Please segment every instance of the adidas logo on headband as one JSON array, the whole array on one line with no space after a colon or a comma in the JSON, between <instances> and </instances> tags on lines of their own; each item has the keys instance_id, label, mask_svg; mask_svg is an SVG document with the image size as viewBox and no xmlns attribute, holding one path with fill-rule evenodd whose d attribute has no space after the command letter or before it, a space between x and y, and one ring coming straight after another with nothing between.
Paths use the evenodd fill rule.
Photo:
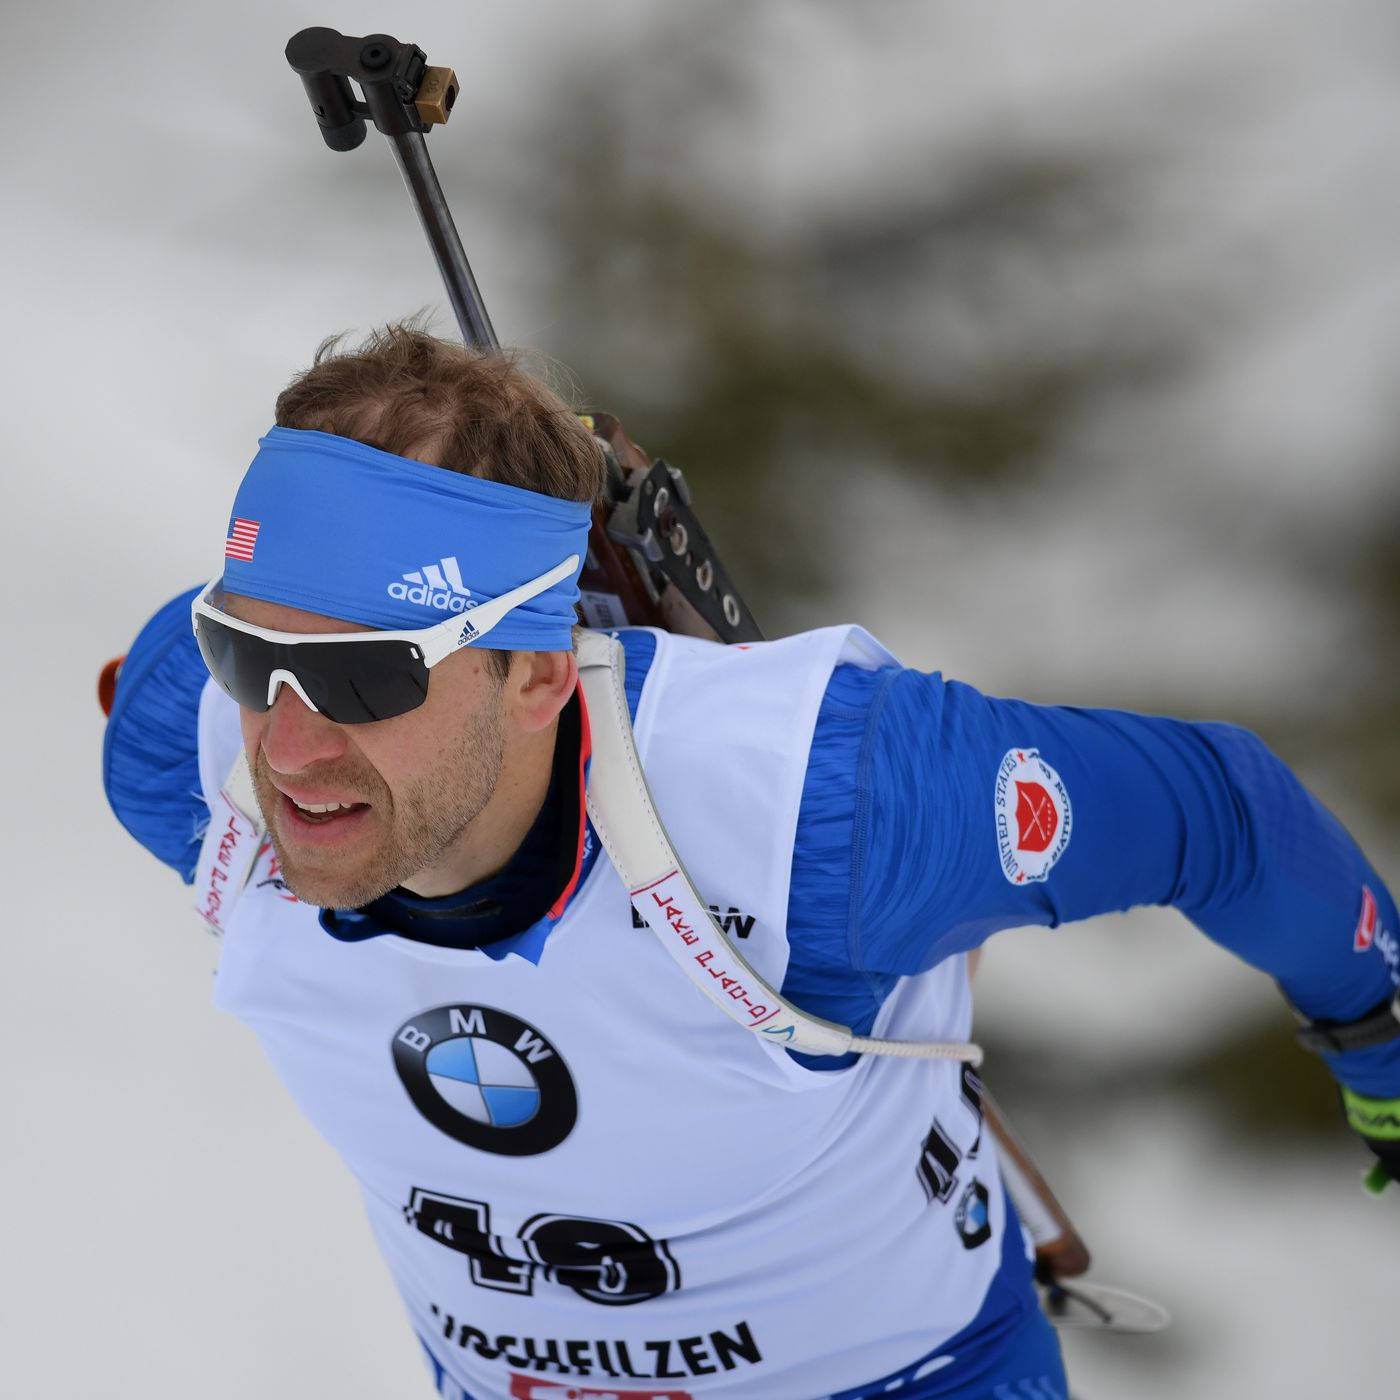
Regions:
<instances>
[{"instance_id":1,"label":"adidas logo on headband","mask_svg":"<svg viewBox=\"0 0 1400 1400\"><path fill-rule=\"evenodd\" d=\"M470 590L463 584L457 560L454 556L443 558L437 563L424 566L420 571L407 572L401 576L402 580L390 583L386 591L393 598L423 605L440 611L460 612L473 605Z\"/></svg>"}]
</instances>

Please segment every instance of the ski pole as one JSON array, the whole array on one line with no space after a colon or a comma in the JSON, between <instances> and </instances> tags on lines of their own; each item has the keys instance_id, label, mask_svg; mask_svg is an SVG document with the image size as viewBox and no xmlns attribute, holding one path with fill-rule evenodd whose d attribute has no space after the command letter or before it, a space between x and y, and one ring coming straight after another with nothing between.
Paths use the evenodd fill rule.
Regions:
<instances>
[{"instance_id":1,"label":"ski pole","mask_svg":"<svg viewBox=\"0 0 1400 1400\"><path fill-rule=\"evenodd\" d=\"M367 117L388 140L438 266L465 342L481 350L496 350L499 344L424 142L427 128L447 121L459 89L451 69L428 67L423 50L382 33L355 38L321 26L299 31L286 45L286 61L300 76L326 144L334 151L352 151L364 141ZM357 100L351 82L359 84L364 100Z\"/></svg>"}]
</instances>

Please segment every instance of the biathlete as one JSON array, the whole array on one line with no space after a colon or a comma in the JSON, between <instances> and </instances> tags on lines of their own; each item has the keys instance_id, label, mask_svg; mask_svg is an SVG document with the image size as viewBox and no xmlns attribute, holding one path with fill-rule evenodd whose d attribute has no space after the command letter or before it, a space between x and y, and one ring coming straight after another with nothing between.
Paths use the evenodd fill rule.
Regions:
<instances>
[{"instance_id":1,"label":"biathlete","mask_svg":"<svg viewBox=\"0 0 1400 1400\"><path fill-rule=\"evenodd\" d=\"M903 667L859 627L837 626L743 648L623 629L625 717L665 832L753 978L723 989L760 1033L688 990L586 815L585 800L602 776L576 658L576 582L605 465L598 444L565 404L515 363L395 326L355 349L326 351L286 389L234 500L220 577L164 606L141 632L120 671L107 731L103 774L115 814L141 843L193 885L200 914L223 935L215 1003L249 1023L294 1097L352 1171L440 1393L486 1400L598 1397L1065 1399L1067 1388L1056 1338L1036 1302L1026 1238L1007 1197L968 1060L801 1053L763 1030L762 987L862 1036L966 1042L972 1022L966 956L998 930L1163 903L1276 980L1340 1083L1347 1116L1392 1176L1400 1176L1400 949L1393 898L1348 834L1254 736L1238 728L1104 710L1034 706Z\"/></svg>"}]
</instances>

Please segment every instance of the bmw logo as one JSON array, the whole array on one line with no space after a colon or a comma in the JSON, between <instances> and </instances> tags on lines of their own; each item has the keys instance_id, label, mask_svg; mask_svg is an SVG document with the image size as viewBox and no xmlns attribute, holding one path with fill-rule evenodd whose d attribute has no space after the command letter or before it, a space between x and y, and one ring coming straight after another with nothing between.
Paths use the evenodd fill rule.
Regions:
<instances>
[{"instance_id":1,"label":"bmw logo","mask_svg":"<svg viewBox=\"0 0 1400 1400\"><path fill-rule=\"evenodd\" d=\"M415 1107L433 1126L464 1145L497 1154L524 1156L546 1152L566 1139L577 1118L577 1098L572 1076L558 1051L539 1031L520 1019L494 1008L470 1005L448 1005L424 1011L403 1024L393 1037L392 1052L398 1076Z\"/></svg>"},{"instance_id":2,"label":"bmw logo","mask_svg":"<svg viewBox=\"0 0 1400 1400\"><path fill-rule=\"evenodd\" d=\"M974 1177L968 1184L955 1210L954 1223L964 1247L973 1250L990 1238L992 1231L988 1189Z\"/></svg>"}]
</instances>

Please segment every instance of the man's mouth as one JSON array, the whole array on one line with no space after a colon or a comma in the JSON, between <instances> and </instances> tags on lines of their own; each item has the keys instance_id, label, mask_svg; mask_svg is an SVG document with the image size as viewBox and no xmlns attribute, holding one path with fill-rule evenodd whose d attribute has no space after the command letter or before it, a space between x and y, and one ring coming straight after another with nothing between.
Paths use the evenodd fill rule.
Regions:
<instances>
[{"instance_id":1,"label":"man's mouth","mask_svg":"<svg viewBox=\"0 0 1400 1400\"><path fill-rule=\"evenodd\" d=\"M367 803L337 801L321 802L300 801L279 790L283 831L305 840L313 835L325 839L339 839L361 825L371 809Z\"/></svg>"},{"instance_id":2,"label":"man's mouth","mask_svg":"<svg viewBox=\"0 0 1400 1400\"><path fill-rule=\"evenodd\" d=\"M347 812L366 805L361 803L345 803L335 802L318 804L300 802L295 799L289 799L300 815L311 821L328 819L342 812Z\"/></svg>"}]
</instances>

